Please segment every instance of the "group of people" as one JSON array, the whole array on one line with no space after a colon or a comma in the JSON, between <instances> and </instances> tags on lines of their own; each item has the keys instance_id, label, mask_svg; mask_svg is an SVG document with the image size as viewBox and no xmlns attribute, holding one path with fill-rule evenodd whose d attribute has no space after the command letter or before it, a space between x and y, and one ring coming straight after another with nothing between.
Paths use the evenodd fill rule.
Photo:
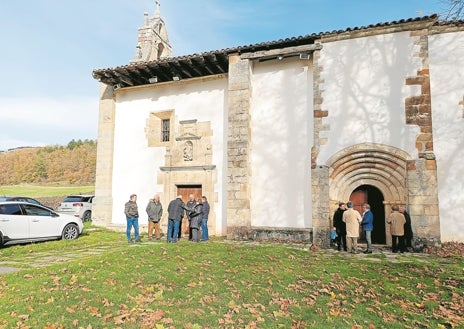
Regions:
<instances>
[{"instance_id":1,"label":"group of people","mask_svg":"<svg viewBox=\"0 0 464 329\"><path fill-rule=\"evenodd\" d=\"M188 202L185 204L182 200L182 196L180 195L170 202L168 208L168 219L167 242L176 242L181 238L182 232L181 233L182 222L184 218L188 218L189 236L189 240L196 242L200 242L199 231L201 228L202 241L208 241L209 237L208 227L207 223L210 210L210 206L205 195L198 200L195 200L194 195L190 194ZM125 203L126 227L126 235L128 243L136 242L140 242L139 225L138 220L139 216L137 202L137 194L131 194L129 201ZM146 211L148 218L148 240L153 240L153 234L158 241L161 237L160 223L163 213L163 209L159 195L155 195L148 203L146 207ZM134 229L134 238L130 235Z\"/></svg>"},{"instance_id":2,"label":"group of people","mask_svg":"<svg viewBox=\"0 0 464 329\"><path fill-rule=\"evenodd\" d=\"M365 203L363 206L363 214L361 215L357 210L353 209L353 204L351 201L346 203L340 202L333 216L333 229L336 233L335 241L338 251L342 250L353 253L358 253L357 242L359 235L359 231L360 225L365 233L367 246L363 253L369 254L372 253L372 232L374 228L374 217L369 204ZM403 252L412 247L412 234L411 219L404 206L392 205L392 212L386 221L390 226L390 230L392 237L392 250L394 253Z\"/></svg>"}]
</instances>

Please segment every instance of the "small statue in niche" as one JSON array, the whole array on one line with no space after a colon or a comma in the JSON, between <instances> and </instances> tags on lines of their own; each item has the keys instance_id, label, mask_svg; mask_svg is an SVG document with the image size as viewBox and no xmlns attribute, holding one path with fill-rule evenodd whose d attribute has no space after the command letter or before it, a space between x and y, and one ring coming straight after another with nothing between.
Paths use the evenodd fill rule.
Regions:
<instances>
[{"instance_id":1,"label":"small statue in niche","mask_svg":"<svg viewBox=\"0 0 464 329\"><path fill-rule=\"evenodd\" d=\"M183 157L184 161L192 161L193 159L193 144L191 141L187 141L184 146L183 153Z\"/></svg>"}]
</instances>

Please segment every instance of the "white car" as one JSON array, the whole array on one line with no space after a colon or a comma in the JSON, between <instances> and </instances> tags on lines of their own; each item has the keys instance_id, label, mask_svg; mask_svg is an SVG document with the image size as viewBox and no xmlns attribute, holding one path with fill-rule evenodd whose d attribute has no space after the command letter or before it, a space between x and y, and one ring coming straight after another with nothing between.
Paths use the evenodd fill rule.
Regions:
<instances>
[{"instance_id":1,"label":"white car","mask_svg":"<svg viewBox=\"0 0 464 329\"><path fill-rule=\"evenodd\" d=\"M57 208L57 212L67 214L73 215L82 219L82 222L91 221L92 201L95 195L70 195L65 198Z\"/></svg>"},{"instance_id":2,"label":"white car","mask_svg":"<svg viewBox=\"0 0 464 329\"><path fill-rule=\"evenodd\" d=\"M70 215L61 214L42 206L20 201L5 201L0 203L0 246L17 243L33 242L56 239L66 239L68 240L77 239L83 230L83 224L81 219Z\"/></svg>"}]
</instances>

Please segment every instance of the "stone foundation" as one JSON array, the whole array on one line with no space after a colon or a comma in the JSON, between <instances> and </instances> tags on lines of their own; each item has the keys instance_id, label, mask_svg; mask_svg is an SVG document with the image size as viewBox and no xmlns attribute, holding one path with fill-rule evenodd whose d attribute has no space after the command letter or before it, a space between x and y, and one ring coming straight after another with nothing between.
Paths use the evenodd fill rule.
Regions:
<instances>
[{"instance_id":1,"label":"stone foundation","mask_svg":"<svg viewBox=\"0 0 464 329\"><path fill-rule=\"evenodd\" d=\"M312 243L313 239L313 230L311 229L280 228L268 227L229 227L227 237L228 239L237 240L247 240L262 241L267 240L271 241L292 242L297 242Z\"/></svg>"}]
</instances>

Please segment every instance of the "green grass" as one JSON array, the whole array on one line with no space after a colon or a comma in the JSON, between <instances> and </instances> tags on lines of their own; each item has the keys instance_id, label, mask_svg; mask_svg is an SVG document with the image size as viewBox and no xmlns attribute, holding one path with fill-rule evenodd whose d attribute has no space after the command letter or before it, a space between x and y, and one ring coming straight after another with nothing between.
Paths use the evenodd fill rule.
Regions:
<instances>
[{"instance_id":1,"label":"green grass","mask_svg":"<svg viewBox=\"0 0 464 329\"><path fill-rule=\"evenodd\" d=\"M78 194L91 194L95 189L93 185L91 186L48 186L30 185L26 184L24 185L18 185L0 186L0 196L4 195L7 196L18 196L41 197L50 197L67 195Z\"/></svg>"},{"instance_id":2,"label":"green grass","mask_svg":"<svg viewBox=\"0 0 464 329\"><path fill-rule=\"evenodd\" d=\"M277 244L240 243L214 239L207 243L194 244L184 240L174 245L160 242L127 245L124 234L95 228L86 223L86 233L75 241L60 241L14 246L0 249L0 266L21 267L20 272L0 275L0 328L442 328L464 326L462 305L464 293L462 258L441 258L429 255L417 254L397 256L395 263L381 255L355 256L327 251L311 252L301 246L295 247Z\"/></svg>"}]
</instances>

